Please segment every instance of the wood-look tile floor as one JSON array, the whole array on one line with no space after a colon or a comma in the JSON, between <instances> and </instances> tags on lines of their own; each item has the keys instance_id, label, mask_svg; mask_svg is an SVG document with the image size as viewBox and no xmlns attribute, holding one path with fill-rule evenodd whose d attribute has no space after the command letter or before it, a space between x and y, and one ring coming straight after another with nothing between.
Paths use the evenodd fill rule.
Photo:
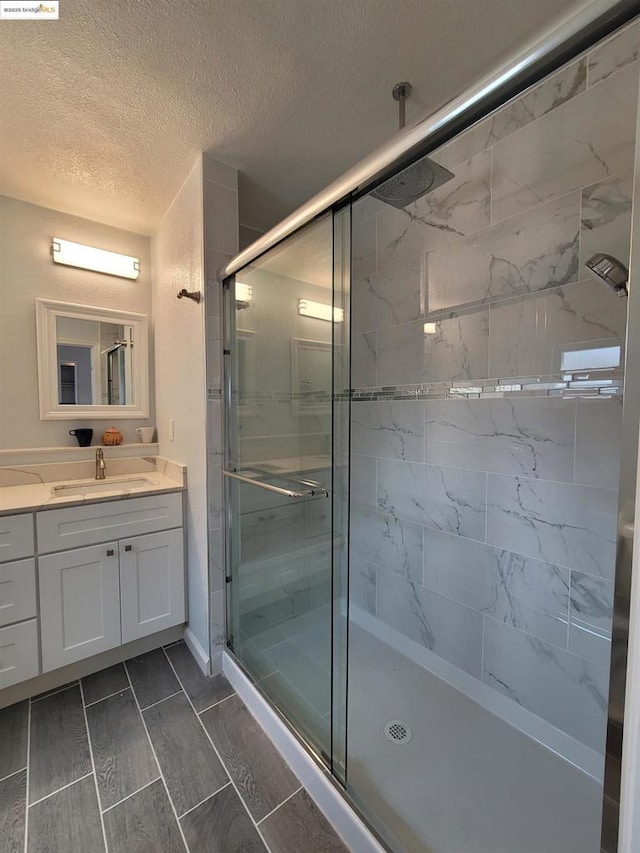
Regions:
<instances>
[{"instance_id":1,"label":"wood-look tile floor","mask_svg":"<svg viewBox=\"0 0 640 853\"><path fill-rule=\"evenodd\" d=\"M0 710L0 853L198 853L345 853L345 847L222 674L205 679L182 641L112 667L61 688Z\"/></svg>"}]
</instances>

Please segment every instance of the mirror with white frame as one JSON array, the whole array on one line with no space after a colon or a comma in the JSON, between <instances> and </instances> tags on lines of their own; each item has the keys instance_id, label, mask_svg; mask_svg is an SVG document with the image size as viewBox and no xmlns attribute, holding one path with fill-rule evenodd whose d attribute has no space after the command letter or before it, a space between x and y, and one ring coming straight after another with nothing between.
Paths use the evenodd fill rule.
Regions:
<instances>
[{"instance_id":1,"label":"mirror with white frame","mask_svg":"<svg viewBox=\"0 0 640 853\"><path fill-rule=\"evenodd\" d=\"M149 417L148 332L146 315L109 309L38 299L36 303L40 419L76 419L83 416L93 418L134 418Z\"/></svg>"},{"instance_id":2,"label":"mirror with white frame","mask_svg":"<svg viewBox=\"0 0 640 853\"><path fill-rule=\"evenodd\" d=\"M292 353L291 357L292 375L292 404L294 415L310 414L327 414L331 407L332 381L332 342L292 338Z\"/></svg>"}]
</instances>

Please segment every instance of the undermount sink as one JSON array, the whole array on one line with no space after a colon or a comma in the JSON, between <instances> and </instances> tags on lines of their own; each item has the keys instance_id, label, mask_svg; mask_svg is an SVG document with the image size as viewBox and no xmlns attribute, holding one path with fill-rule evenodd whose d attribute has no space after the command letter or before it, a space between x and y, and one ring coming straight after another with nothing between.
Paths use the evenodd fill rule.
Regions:
<instances>
[{"instance_id":1,"label":"undermount sink","mask_svg":"<svg viewBox=\"0 0 640 853\"><path fill-rule=\"evenodd\" d=\"M155 485L154 481L144 476L135 476L106 478L105 480L89 481L78 481L52 486L51 491L53 497L89 496L99 494L126 494L132 491L143 490Z\"/></svg>"}]
</instances>

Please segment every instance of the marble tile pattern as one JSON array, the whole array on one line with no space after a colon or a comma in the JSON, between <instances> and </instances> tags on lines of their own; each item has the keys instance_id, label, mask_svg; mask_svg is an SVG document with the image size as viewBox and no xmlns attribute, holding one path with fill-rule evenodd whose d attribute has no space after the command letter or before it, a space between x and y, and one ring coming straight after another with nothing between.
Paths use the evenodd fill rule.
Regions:
<instances>
[{"instance_id":1,"label":"marble tile pattern","mask_svg":"<svg viewBox=\"0 0 640 853\"><path fill-rule=\"evenodd\" d=\"M598 486L614 490L618 489L620 469L620 452L622 425L622 399L618 397L603 399L598 398L583 398L576 401L577 408L575 454L575 482L591 486Z\"/></svg>"},{"instance_id":2,"label":"marble tile pattern","mask_svg":"<svg viewBox=\"0 0 640 853\"><path fill-rule=\"evenodd\" d=\"M411 402L381 402L377 403L363 403L353 407L351 422L351 441L358 454L410 461L422 462L424 458L424 413L422 404Z\"/></svg>"},{"instance_id":3,"label":"marble tile pattern","mask_svg":"<svg viewBox=\"0 0 640 853\"><path fill-rule=\"evenodd\" d=\"M380 511L400 519L407 520L426 527L442 530L477 539L483 538L485 528L486 496L486 477L484 473L379 458L377 468L377 498Z\"/></svg>"},{"instance_id":4,"label":"marble tile pattern","mask_svg":"<svg viewBox=\"0 0 640 853\"><path fill-rule=\"evenodd\" d=\"M483 652L483 680L512 699L598 751L604 754L608 687L608 669L597 665L498 621L486 618L485 622Z\"/></svg>"},{"instance_id":5,"label":"marble tile pattern","mask_svg":"<svg viewBox=\"0 0 640 853\"><path fill-rule=\"evenodd\" d=\"M387 326L419 319L421 315L421 293L422 265L420 257L359 278L353 290L352 321L352 333L364 332Z\"/></svg>"},{"instance_id":6,"label":"marble tile pattern","mask_svg":"<svg viewBox=\"0 0 640 853\"><path fill-rule=\"evenodd\" d=\"M453 314L436 321L432 334L424 334L423 320L383 328L376 333L375 353L377 385L400 385L412 382L434 382L450 380L467 380L488 378L489 330L489 308L462 314Z\"/></svg>"},{"instance_id":7,"label":"marble tile pattern","mask_svg":"<svg viewBox=\"0 0 640 853\"><path fill-rule=\"evenodd\" d=\"M597 183L583 189L581 200L580 267L582 270L585 263L594 253L604 251L626 262L630 255L631 218L633 183L633 172L628 172Z\"/></svg>"},{"instance_id":8,"label":"marble tile pattern","mask_svg":"<svg viewBox=\"0 0 640 853\"><path fill-rule=\"evenodd\" d=\"M576 400L545 397L531 398L436 400L425 402L425 462L439 465L572 482L574 467Z\"/></svg>"},{"instance_id":9,"label":"marble tile pattern","mask_svg":"<svg viewBox=\"0 0 640 853\"><path fill-rule=\"evenodd\" d=\"M223 508L223 483L222 479L223 443L221 390L223 383L223 367L222 354L223 322L222 286L217 279L218 272L239 250L238 209L238 171L219 162L204 154L203 159L203 198L205 217L204 259L205 263L205 305L207 416L206 432L207 442L208 541L203 563L208 571L208 590L210 601L210 627L209 644L211 651L211 669L213 674L219 673L226 632L225 619Z\"/></svg>"},{"instance_id":10,"label":"marble tile pattern","mask_svg":"<svg viewBox=\"0 0 640 853\"><path fill-rule=\"evenodd\" d=\"M452 309L468 303L492 302L502 297L514 296L576 281L578 277L579 236L580 228L580 191L575 191L471 236L426 254L427 304L429 312Z\"/></svg>"},{"instance_id":11,"label":"marble tile pattern","mask_svg":"<svg viewBox=\"0 0 640 853\"><path fill-rule=\"evenodd\" d=\"M618 498L617 491L595 487L489 474L487 488L487 542L493 545L557 564L580 569L598 577L613 579L615 564L615 545Z\"/></svg>"},{"instance_id":12,"label":"marble tile pattern","mask_svg":"<svg viewBox=\"0 0 640 853\"><path fill-rule=\"evenodd\" d=\"M640 22L636 21L617 33L612 37L594 49L588 56L588 85L593 86L602 80L640 58Z\"/></svg>"},{"instance_id":13,"label":"marble tile pattern","mask_svg":"<svg viewBox=\"0 0 640 853\"><path fill-rule=\"evenodd\" d=\"M422 586L380 569L377 576L378 617L411 639L445 658L469 674L480 678L482 646L482 617L480 613Z\"/></svg>"},{"instance_id":14,"label":"marble tile pattern","mask_svg":"<svg viewBox=\"0 0 640 853\"><path fill-rule=\"evenodd\" d=\"M419 525L384 513L352 507L351 516L351 554L367 562L381 566L404 577L418 582L422 580L423 550L423 528Z\"/></svg>"},{"instance_id":15,"label":"marble tile pattern","mask_svg":"<svg viewBox=\"0 0 640 853\"><path fill-rule=\"evenodd\" d=\"M376 385L376 341L377 335L375 331L367 333L354 334L351 343L352 364L351 369L351 382L354 387L367 387Z\"/></svg>"},{"instance_id":16,"label":"marble tile pattern","mask_svg":"<svg viewBox=\"0 0 640 853\"><path fill-rule=\"evenodd\" d=\"M430 156L443 166L452 169L459 163L490 147L496 142L507 137L544 115L561 106L586 88L587 68L587 58L583 57L551 75L539 84L497 110L486 118L481 120Z\"/></svg>"},{"instance_id":17,"label":"marble tile pattern","mask_svg":"<svg viewBox=\"0 0 640 853\"><path fill-rule=\"evenodd\" d=\"M598 349L604 345L623 345L626 323L626 300L611 298L611 292L598 281L586 280L579 283L536 293L525 299L519 299L493 304L490 308L491 338L489 344L489 374L493 377L534 377L560 373L562 368L562 356L565 351L576 349L576 343L580 343L585 354L584 369L594 365L589 359L588 349Z\"/></svg>"},{"instance_id":18,"label":"marble tile pattern","mask_svg":"<svg viewBox=\"0 0 640 853\"><path fill-rule=\"evenodd\" d=\"M638 67L633 63L620 71L513 135L497 143L492 147L492 217L495 222L509 218L563 193L632 169L635 143L635 108L638 90Z\"/></svg>"},{"instance_id":19,"label":"marble tile pattern","mask_svg":"<svg viewBox=\"0 0 640 853\"><path fill-rule=\"evenodd\" d=\"M570 583L570 570L560 566L520 555L511 551L495 548L480 542L464 539L439 531L425 529L424 552L424 585L467 606L563 648L567 645L567 619Z\"/></svg>"},{"instance_id":20,"label":"marble tile pattern","mask_svg":"<svg viewBox=\"0 0 640 853\"><path fill-rule=\"evenodd\" d=\"M364 560L353 556L350 562L350 602L360 607L375 616L376 614L377 567L375 565Z\"/></svg>"},{"instance_id":21,"label":"marble tile pattern","mask_svg":"<svg viewBox=\"0 0 640 853\"><path fill-rule=\"evenodd\" d=\"M595 750L604 749L618 494L622 395L565 393L534 395L525 387L566 372L569 353L584 374L594 369L606 348L623 368L627 301L616 298L583 267L596 250L614 255L627 264L629 256L637 91L640 72L640 24L633 24L509 103L430 155L457 176L402 212L368 197L353 207L353 307L352 388L376 390L376 400L353 400L351 431L351 603L388 624L409 642L424 646ZM480 399L388 399L407 385L472 381L520 382L525 390Z\"/></svg>"},{"instance_id":22,"label":"marble tile pattern","mask_svg":"<svg viewBox=\"0 0 640 853\"><path fill-rule=\"evenodd\" d=\"M569 650L578 655L604 667L608 667L611 651L611 637L614 590L613 581L598 578L576 571L572 571L569 617L569 635L568 644Z\"/></svg>"},{"instance_id":23,"label":"marble tile pattern","mask_svg":"<svg viewBox=\"0 0 640 853\"><path fill-rule=\"evenodd\" d=\"M424 252L490 225L490 200L491 160L489 152L484 151L457 167L455 177L401 211L388 205L376 215L376 263L378 270L419 256Z\"/></svg>"}]
</instances>

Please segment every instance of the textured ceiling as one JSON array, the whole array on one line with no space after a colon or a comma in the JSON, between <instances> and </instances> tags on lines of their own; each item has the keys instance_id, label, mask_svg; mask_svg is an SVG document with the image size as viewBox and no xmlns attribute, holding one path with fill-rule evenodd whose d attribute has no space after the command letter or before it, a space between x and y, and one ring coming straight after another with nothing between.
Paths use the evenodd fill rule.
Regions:
<instances>
[{"instance_id":1,"label":"textured ceiling","mask_svg":"<svg viewBox=\"0 0 640 853\"><path fill-rule=\"evenodd\" d=\"M241 170L241 218L244 224L265 230L391 135L396 127L396 107L389 94L394 83L407 78L415 87L407 112L410 123L456 94L528 35L582 3L571 0L171 0L61 0L59 22L0 22L0 193L143 233L152 233L197 155L202 150Z\"/></svg>"}]
</instances>

